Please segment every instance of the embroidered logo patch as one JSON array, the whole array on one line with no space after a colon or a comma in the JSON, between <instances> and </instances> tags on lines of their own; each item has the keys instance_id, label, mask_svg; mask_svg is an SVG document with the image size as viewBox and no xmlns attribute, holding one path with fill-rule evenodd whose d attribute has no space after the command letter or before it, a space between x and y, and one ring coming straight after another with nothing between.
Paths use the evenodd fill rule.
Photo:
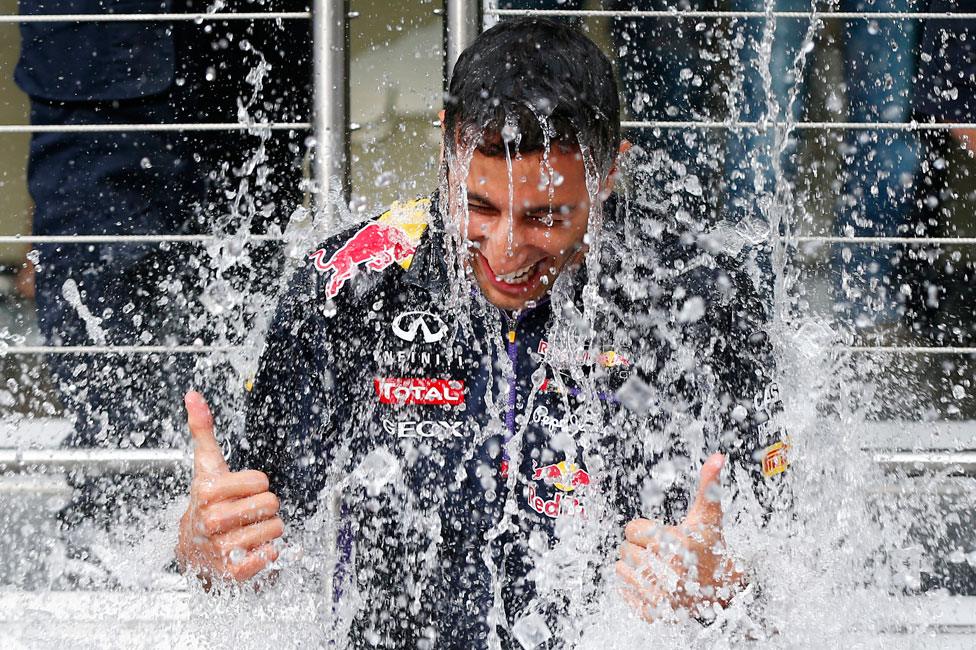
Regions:
<instances>
[{"instance_id":1,"label":"embroidered logo patch","mask_svg":"<svg viewBox=\"0 0 976 650\"><path fill-rule=\"evenodd\" d=\"M309 255L316 269L324 273L331 273L326 290L328 298L334 298L362 264L370 271L380 272L393 264L412 257L416 248L404 232L395 226L372 222L363 227L344 244L336 250L328 260L324 260L327 250L322 248Z\"/></svg>"},{"instance_id":2,"label":"embroidered logo patch","mask_svg":"<svg viewBox=\"0 0 976 650\"><path fill-rule=\"evenodd\" d=\"M762 454L761 463L761 470L764 477L768 478L782 473L788 468L789 464L787 458L788 445L781 441L766 448Z\"/></svg>"},{"instance_id":3,"label":"embroidered logo patch","mask_svg":"<svg viewBox=\"0 0 976 650\"><path fill-rule=\"evenodd\" d=\"M558 463L540 466L534 466L531 478L533 482L529 483L527 498L528 505L536 512L555 519L562 515L586 514L579 492L592 483L589 473L575 464L565 460ZM553 487L557 490L549 500L538 494L538 487Z\"/></svg>"},{"instance_id":4,"label":"embroidered logo patch","mask_svg":"<svg viewBox=\"0 0 976 650\"><path fill-rule=\"evenodd\" d=\"M402 203L396 203L385 213L376 220L365 225L326 260L327 250L323 248L315 251L309 257L320 272L331 274L326 289L327 296L332 299L363 265L367 271L379 272L397 262L405 271L410 267L416 249L427 226L431 203L428 198Z\"/></svg>"},{"instance_id":5,"label":"embroidered logo patch","mask_svg":"<svg viewBox=\"0 0 976 650\"><path fill-rule=\"evenodd\" d=\"M417 378L374 378L374 387L380 403L387 404L410 405L459 405L464 403L464 382L460 380Z\"/></svg>"},{"instance_id":6,"label":"embroidered logo patch","mask_svg":"<svg viewBox=\"0 0 976 650\"><path fill-rule=\"evenodd\" d=\"M414 342L417 338L418 333L422 335L424 343L434 343L440 341L447 333L447 326L438 315L424 311L410 311L399 314L392 323L392 330L397 337L408 342Z\"/></svg>"}]
</instances>

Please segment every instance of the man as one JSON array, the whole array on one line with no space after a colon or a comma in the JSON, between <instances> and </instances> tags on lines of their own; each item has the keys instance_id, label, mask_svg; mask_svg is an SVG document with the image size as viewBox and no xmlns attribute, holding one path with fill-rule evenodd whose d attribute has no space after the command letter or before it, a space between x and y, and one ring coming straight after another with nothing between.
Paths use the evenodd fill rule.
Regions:
<instances>
[{"instance_id":1,"label":"man","mask_svg":"<svg viewBox=\"0 0 976 650\"><path fill-rule=\"evenodd\" d=\"M206 581L249 580L275 561L286 521L294 528L325 510L339 541L335 594L350 613L344 630L354 647L464 647L532 645L565 637L607 586L600 569L616 562L626 598L648 620L676 612L706 619L747 581L723 544L719 482L726 452L749 482L757 474L764 346L757 298L668 217L631 220L614 189L620 140L619 105L610 61L576 29L539 18L502 22L479 36L458 60L444 112L444 170L441 189L428 200L399 205L378 219L330 240L314 253L280 304L253 389L246 435L233 443L232 473L220 454L206 404L197 392L185 398L197 467L176 553L181 565ZM773 458L768 475L782 466Z\"/></svg>"}]
</instances>

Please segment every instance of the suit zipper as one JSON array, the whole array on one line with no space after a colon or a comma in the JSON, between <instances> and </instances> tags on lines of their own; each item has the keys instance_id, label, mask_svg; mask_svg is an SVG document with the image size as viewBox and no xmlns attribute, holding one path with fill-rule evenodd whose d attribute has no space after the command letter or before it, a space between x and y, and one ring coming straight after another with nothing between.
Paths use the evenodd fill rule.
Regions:
<instances>
[{"instance_id":1,"label":"suit zipper","mask_svg":"<svg viewBox=\"0 0 976 650\"><path fill-rule=\"evenodd\" d=\"M507 317L508 327L506 347L512 370L509 385L506 416L506 426L508 431L502 448L501 475L505 479L508 474L510 457L508 451L508 444L516 432L516 413L518 366L518 352L517 329L528 310L521 310L514 319Z\"/></svg>"}]
</instances>

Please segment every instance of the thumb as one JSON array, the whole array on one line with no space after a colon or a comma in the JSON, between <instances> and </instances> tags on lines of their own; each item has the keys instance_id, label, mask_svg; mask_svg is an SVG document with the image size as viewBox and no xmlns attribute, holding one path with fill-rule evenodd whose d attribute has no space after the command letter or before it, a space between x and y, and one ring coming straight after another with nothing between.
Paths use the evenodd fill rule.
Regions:
<instances>
[{"instance_id":1,"label":"thumb","mask_svg":"<svg viewBox=\"0 0 976 650\"><path fill-rule=\"evenodd\" d=\"M699 485L695 500L688 512L686 522L690 524L702 524L717 529L721 527L722 522L721 489L721 472L725 463L725 456L720 453L714 453L706 460L701 469Z\"/></svg>"},{"instance_id":2,"label":"thumb","mask_svg":"<svg viewBox=\"0 0 976 650\"><path fill-rule=\"evenodd\" d=\"M229 470L214 434L214 427L212 415L205 399L199 392L191 391L185 395L184 401L187 413L188 426L193 440L194 462L194 475L209 474L209 475L227 473Z\"/></svg>"}]
</instances>

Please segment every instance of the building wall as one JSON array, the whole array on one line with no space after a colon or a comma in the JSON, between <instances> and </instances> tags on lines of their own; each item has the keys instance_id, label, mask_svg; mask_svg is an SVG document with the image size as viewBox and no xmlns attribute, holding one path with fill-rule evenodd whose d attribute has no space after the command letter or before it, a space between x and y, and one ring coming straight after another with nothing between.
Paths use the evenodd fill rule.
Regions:
<instances>
[{"instance_id":1,"label":"building wall","mask_svg":"<svg viewBox=\"0 0 976 650\"><path fill-rule=\"evenodd\" d=\"M30 232L31 203L26 186L26 165L29 134L0 134L0 234L25 234ZM0 29L0 124L26 124L29 119L27 98L17 87L12 78L20 47L19 29L15 24L1 24ZM27 247L22 245L0 245L0 265L6 266L22 262ZM0 15L17 14L17 0L0 0Z\"/></svg>"}]
</instances>

